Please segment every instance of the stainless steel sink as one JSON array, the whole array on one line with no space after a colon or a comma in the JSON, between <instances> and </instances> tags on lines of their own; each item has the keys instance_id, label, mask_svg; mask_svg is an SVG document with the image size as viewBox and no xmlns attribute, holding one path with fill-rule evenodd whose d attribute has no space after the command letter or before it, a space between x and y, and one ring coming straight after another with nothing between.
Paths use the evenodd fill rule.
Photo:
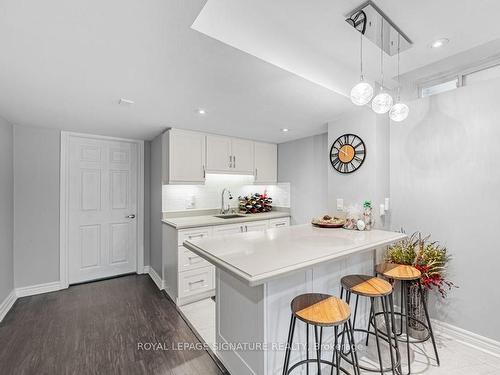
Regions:
<instances>
[{"instance_id":1,"label":"stainless steel sink","mask_svg":"<svg viewBox=\"0 0 500 375\"><path fill-rule=\"evenodd\" d=\"M244 215L236 214L226 214L224 215L215 215L215 217L225 219L230 219L235 218L244 217Z\"/></svg>"}]
</instances>

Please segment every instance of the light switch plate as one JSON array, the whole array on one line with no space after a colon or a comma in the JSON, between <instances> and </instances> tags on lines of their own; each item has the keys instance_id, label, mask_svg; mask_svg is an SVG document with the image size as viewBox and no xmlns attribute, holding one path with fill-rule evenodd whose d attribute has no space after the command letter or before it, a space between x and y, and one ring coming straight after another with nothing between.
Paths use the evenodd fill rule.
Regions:
<instances>
[{"instance_id":1,"label":"light switch plate","mask_svg":"<svg viewBox=\"0 0 500 375\"><path fill-rule=\"evenodd\" d=\"M336 207L338 211L343 211L344 209L344 202L342 198L338 198L336 201Z\"/></svg>"}]
</instances>

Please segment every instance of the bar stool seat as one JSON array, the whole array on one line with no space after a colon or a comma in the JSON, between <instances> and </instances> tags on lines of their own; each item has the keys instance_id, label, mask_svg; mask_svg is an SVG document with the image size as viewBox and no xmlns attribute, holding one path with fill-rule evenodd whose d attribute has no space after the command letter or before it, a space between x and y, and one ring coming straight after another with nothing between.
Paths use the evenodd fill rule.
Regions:
<instances>
[{"instance_id":1,"label":"bar stool seat","mask_svg":"<svg viewBox=\"0 0 500 375\"><path fill-rule=\"evenodd\" d=\"M352 331L366 334L366 344L368 347L369 335L374 335L376 339L377 352L378 356L378 367L368 367L358 363L358 368L370 372L377 372L383 374L386 372L391 372L395 374L400 372L401 357L399 351L394 322L394 312L392 308L393 302L393 287L388 281L374 276L364 275L348 275L341 278L341 298L346 291L346 301L350 305L351 295L356 295L354 317L352 323ZM360 296L369 298L370 302L370 312L368 318L368 329L356 328L356 322L359 299ZM381 350L380 339L388 342L391 363L389 367L384 367ZM379 313L384 316L385 326L386 331L384 335L379 335L376 317ZM380 300L382 307L382 312L378 313L375 310L375 300ZM347 353L342 352L342 357L350 362ZM370 329L372 324L374 328L373 332ZM355 354L356 360L358 356Z\"/></svg>"},{"instance_id":2,"label":"bar stool seat","mask_svg":"<svg viewBox=\"0 0 500 375\"><path fill-rule=\"evenodd\" d=\"M386 296L392 293L393 289L390 283L380 278L364 275L351 275L341 278L341 284L346 290L355 294L360 295L367 297L379 297Z\"/></svg>"},{"instance_id":3,"label":"bar stool seat","mask_svg":"<svg viewBox=\"0 0 500 375\"><path fill-rule=\"evenodd\" d=\"M395 313L400 319L400 327L401 331L397 335L399 341L406 342L407 356L407 366L408 370L407 375L411 375L410 343L421 343L431 339L438 366L440 365L440 361L432 326L428 311L426 299L424 297L423 287L420 281L422 275L419 269L412 266L393 263L383 263L375 267L376 272L393 282L398 280L401 284L401 292L400 311ZM409 289L412 284L417 285L422 305L424 309L425 318L425 322L421 321L410 315ZM410 340L410 332L409 328L411 324L417 324L423 327L428 333L424 339L414 339ZM404 338L401 337L403 333L403 319L405 322L406 333Z\"/></svg>"},{"instance_id":4,"label":"bar stool seat","mask_svg":"<svg viewBox=\"0 0 500 375\"><path fill-rule=\"evenodd\" d=\"M341 359L340 348L338 347L339 325L346 334L349 347L353 347L354 343L352 329L350 325L351 310L348 304L341 299L335 297L327 294L315 293L308 293L297 296L291 301L291 318L283 369L283 375L288 375L296 369L303 365L307 366L306 373L309 374L309 364L316 364L318 374L321 375L321 366L326 365L330 366L332 375L335 368L337 374L344 373L342 374L351 375L348 371L341 366ZM306 359L298 361L294 364L290 365L290 359L294 336L295 326L298 319L306 324ZM321 351L322 345L323 327L333 327L334 333L334 337L333 356L331 361L323 359ZM313 326L316 345L316 358L309 358L309 326ZM351 361L354 375L359 375L359 370L357 367L357 361L352 350L351 357Z\"/></svg>"},{"instance_id":5,"label":"bar stool seat","mask_svg":"<svg viewBox=\"0 0 500 375\"><path fill-rule=\"evenodd\" d=\"M306 323L318 326L328 326L341 325L349 319L351 313L350 308L343 300L326 294L312 293L297 296L292 300L291 305L292 313L299 319Z\"/></svg>"},{"instance_id":6,"label":"bar stool seat","mask_svg":"<svg viewBox=\"0 0 500 375\"><path fill-rule=\"evenodd\" d=\"M403 280L408 281L417 280L421 278L421 272L416 268L412 266L406 265L397 264L389 263L384 263L376 266L376 272L381 275L389 279L402 281Z\"/></svg>"}]
</instances>

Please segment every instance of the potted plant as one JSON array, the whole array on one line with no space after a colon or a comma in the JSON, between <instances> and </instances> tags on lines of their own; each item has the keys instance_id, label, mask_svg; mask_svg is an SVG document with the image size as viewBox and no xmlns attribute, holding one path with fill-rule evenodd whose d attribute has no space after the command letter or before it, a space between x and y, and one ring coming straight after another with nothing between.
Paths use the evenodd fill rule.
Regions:
<instances>
[{"instance_id":1,"label":"potted plant","mask_svg":"<svg viewBox=\"0 0 500 375\"><path fill-rule=\"evenodd\" d=\"M424 288L424 299L427 303L429 291L436 290L443 299L447 296L447 292L457 286L446 278L446 271L447 265L451 258L447 251L446 247L442 246L439 242L430 240L430 235L423 237L420 232L415 232L411 236L388 247L385 256L385 261L391 263L411 265L418 269L422 275L420 282ZM425 321L425 313L420 299L418 283L410 284L407 297L409 302L409 309L408 313L410 318L409 326L410 330L409 334L413 337L421 339L425 336L425 329L416 321Z\"/></svg>"}]
</instances>

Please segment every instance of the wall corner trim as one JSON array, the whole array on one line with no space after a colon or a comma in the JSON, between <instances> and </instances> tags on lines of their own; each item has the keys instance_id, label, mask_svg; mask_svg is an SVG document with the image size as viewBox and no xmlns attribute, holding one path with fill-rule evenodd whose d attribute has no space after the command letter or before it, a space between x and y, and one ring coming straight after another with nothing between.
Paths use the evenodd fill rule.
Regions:
<instances>
[{"instance_id":1,"label":"wall corner trim","mask_svg":"<svg viewBox=\"0 0 500 375\"><path fill-rule=\"evenodd\" d=\"M55 282L53 282L17 288L15 289L15 293L17 298L36 295L46 293L57 291L62 289L60 280Z\"/></svg>"},{"instance_id":2,"label":"wall corner trim","mask_svg":"<svg viewBox=\"0 0 500 375\"><path fill-rule=\"evenodd\" d=\"M16 302L17 298L15 290L12 290L7 296L0 304L0 322L1 322L10 310L14 304Z\"/></svg>"},{"instance_id":3,"label":"wall corner trim","mask_svg":"<svg viewBox=\"0 0 500 375\"><path fill-rule=\"evenodd\" d=\"M432 322L437 332L449 336L454 340L475 349L496 357L500 358L500 342L477 334L455 326L438 320L433 319Z\"/></svg>"},{"instance_id":4,"label":"wall corner trim","mask_svg":"<svg viewBox=\"0 0 500 375\"><path fill-rule=\"evenodd\" d=\"M153 267L148 266L144 266L144 273L150 274L149 275L160 291L164 289L163 283L164 284L162 279L161 278L153 268Z\"/></svg>"}]
</instances>

